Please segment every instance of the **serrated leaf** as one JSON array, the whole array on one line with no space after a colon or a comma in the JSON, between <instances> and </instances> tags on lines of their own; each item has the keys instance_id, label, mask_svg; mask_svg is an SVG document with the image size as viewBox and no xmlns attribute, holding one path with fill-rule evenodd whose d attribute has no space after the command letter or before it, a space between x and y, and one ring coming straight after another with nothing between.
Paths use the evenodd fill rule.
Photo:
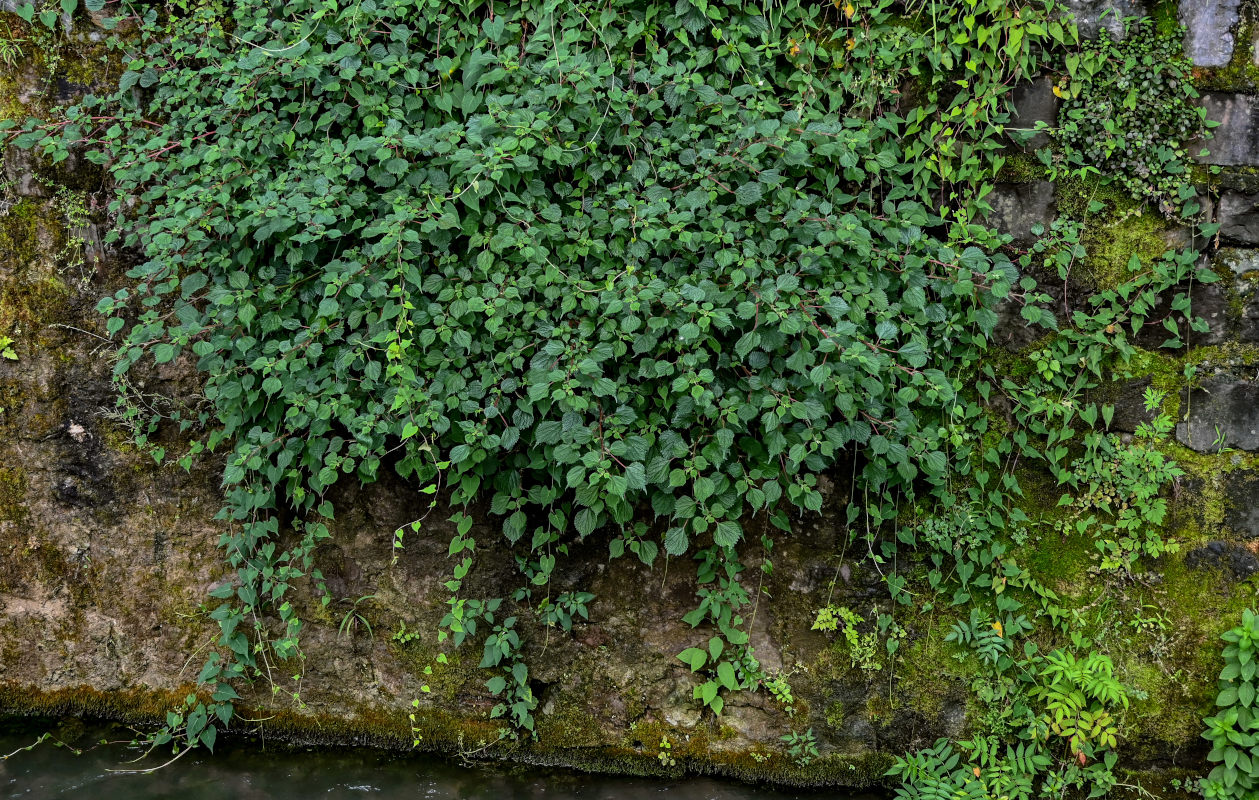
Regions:
<instances>
[{"instance_id":1,"label":"serrated leaf","mask_svg":"<svg viewBox=\"0 0 1259 800\"><path fill-rule=\"evenodd\" d=\"M678 556L684 554L689 546L689 538L684 528L677 526L667 529L664 539L664 546L666 553L672 556Z\"/></svg>"},{"instance_id":2,"label":"serrated leaf","mask_svg":"<svg viewBox=\"0 0 1259 800\"><path fill-rule=\"evenodd\" d=\"M742 529L739 523L735 521L727 520L718 523L714 533L714 543L722 547L733 547L742 539Z\"/></svg>"},{"instance_id":3,"label":"serrated leaf","mask_svg":"<svg viewBox=\"0 0 1259 800\"><path fill-rule=\"evenodd\" d=\"M756 331L749 331L741 336L735 345L735 352L741 358L746 358L750 352L760 344L760 334Z\"/></svg>"},{"instance_id":4,"label":"serrated leaf","mask_svg":"<svg viewBox=\"0 0 1259 800\"><path fill-rule=\"evenodd\" d=\"M715 483L709 478L705 476L701 476L696 478L693 484L693 493L696 501L702 503L708 498L712 496L715 490Z\"/></svg>"}]
</instances>

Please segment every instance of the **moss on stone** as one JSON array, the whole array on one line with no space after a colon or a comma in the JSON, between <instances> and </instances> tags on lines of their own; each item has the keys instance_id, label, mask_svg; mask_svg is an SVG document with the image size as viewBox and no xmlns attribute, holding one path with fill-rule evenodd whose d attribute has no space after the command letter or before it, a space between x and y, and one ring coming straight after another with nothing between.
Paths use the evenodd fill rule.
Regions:
<instances>
[{"instance_id":1,"label":"moss on stone","mask_svg":"<svg viewBox=\"0 0 1259 800\"><path fill-rule=\"evenodd\" d=\"M1181 27L1178 14L1178 0L1158 0L1149 8L1149 17L1154 21L1157 31L1161 35L1172 35L1177 33Z\"/></svg>"},{"instance_id":2,"label":"moss on stone","mask_svg":"<svg viewBox=\"0 0 1259 800\"><path fill-rule=\"evenodd\" d=\"M1253 92L1259 89L1259 67L1253 61L1253 41L1255 33L1255 22L1245 18L1237 27L1234 49L1229 64L1215 68L1198 68L1194 69L1195 83L1199 89L1238 92Z\"/></svg>"},{"instance_id":3,"label":"moss on stone","mask_svg":"<svg viewBox=\"0 0 1259 800\"><path fill-rule=\"evenodd\" d=\"M1152 213L1140 212L1131 215L1112 217L1113 221L1095 222L1087 225L1083 238L1086 254L1081 272L1076 273L1093 288L1099 290L1112 289L1129 279L1130 274L1128 266L1133 255L1137 256L1142 264L1150 264L1169 250L1168 235L1171 229L1166 220Z\"/></svg>"},{"instance_id":4,"label":"moss on stone","mask_svg":"<svg viewBox=\"0 0 1259 800\"><path fill-rule=\"evenodd\" d=\"M1169 351L1152 351L1138 348L1133 356L1117 370L1117 377L1130 378L1148 378L1152 388L1165 394L1161 408L1172 420L1177 419L1181 402L1181 392L1187 380L1184 375L1183 350L1174 355Z\"/></svg>"},{"instance_id":5,"label":"moss on stone","mask_svg":"<svg viewBox=\"0 0 1259 800\"><path fill-rule=\"evenodd\" d=\"M1228 342L1223 344L1195 348L1185 355L1184 362L1199 367L1197 378L1202 378L1206 369L1225 369L1231 367L1241 367L1259 364L1259 345L1237 342Z\"/></svg>"},{"instance_id":6,"label":"moss on stone","mask_svg":"<svg viewBox=\"0 0 1259 800\"><path fill-rule=\"evenodd\" d=\"M1136 254L1144 264L1155 260L1168 250L1176 232L1174 224L1146 208L1144 204L1130 196L1119 184L1096 177L1063 176L1055 182L1056 205L1060 214L1085 224L1082 240L1086 253L1085 258L1073 271L1073 277L1083 280L1091 289L1104 290L1113 288L1127 279L1129 259Z\"/></svg>"},{"instance_id":7,"label":"moss on stone","mask_svg":"<svg viewBox=\"0 0 1259 800\"><path fill-rule=\"evenodd\" d=\"M1097 217L1097 213L1089 213L1089 205L1095 201L1104 204L1107 217L1114 215L1131 213L1140 210L1141 204L1130 196L1123 188L1116 183L1106 181L1096 176L1082 177L1066 175L1058 178L1054 184L1055 204L1060 214L1081 222L1086 222Z\"/></svg>"},{"instance_id":8,"label":"moss on stone","mask_svg":"<svg viewBox=\"0 0 1259 800\"><path fill-rule=\"evenodd\" d=\"M1089 536L1077 533L1065 536L1058 534L1053 528L1050 519L1041 523L1040 534L1024 548L1016 551L1021 563L1030 570L1036 579L1060 594L1074 595L1083 582L1089 568L1098 558L1098 551L1094 540ZM1060 512L1054 518L1066 516Z\"/></svg>"},{"instance_id":9,"label":"moss on stone","mask_svg":"<svg viewBox=\"0 0 1259 800\"><path fill-rule=\"evenodd\" d=\"M19 467L0 467L0 521L5 522L23 523L28 515L25 500L27 488L27 479L23 470Z\"/></svg>"},{"instance_id":10,"label":"moss on stone","mask_svg":"<svg viewBox=\"0 0 1259 800\"><path fill-rule=\"evenodd\" d=\"M38 224L41 214L36 201L30 198L22 198L14 204L0 217L0 253L4 254L6 260L17 266L23 266L34 261L38 253Z\"/></svg>"},{"instance_id":11,"label":"moss on stone","mask_svg":"<svg viewBox=\"0 0 1259 800\"><path fill-rule=\"evenodd\" d=\"M942 713L946 699L958 693L959 684L964 688L964 681L960 681L956 674L959 664L955 657L959 650L957 646L944 640L944 636L954 617L946 602L941 604L948 610L943 611L935 610L919 618L917 625L921 634L902 646L903 654L896 670L898 706L911 708L930 718L938 717Z\"/></svg>"},{"instance_id":12,"label":"moss on stone","mask_svg":"<svg viewBox=\"0 0 1259 800\"><path fill-rule=\"evenodd\" d=\"M71 716L110 721L121 721L150 725L163 723L166 711L181 706L185 695L194 688L189 686L174 690L157 690L149 687L103 692L89 686L69 687L45 691L29 685L0 682L0 712L54 717Z\"/></svg>"},{"instance_id":13,"label":"moss on stone","mask_svg":"<svg viewBox=\"0 0 1259 800\"><path fill-rule=\"evenodd\" d=\"M1023 153L1014 153L1008 156L997 176L997 181L1005 183L1027 183L1046 179L1046 169L1037 157L1031 154Z\"/></svg>"},{"instance_id":14,"label":"moss on stone","mask_svg":"<svg viewBox=\"0 0 1259 800\"><path fill-rule=\"evenodd\" d=\"M1160 664L1150 652L1136 651L1120 659L1116 665L1116 673L1124 683L1144 693L1145 697L1133 700L1133 711L1124 718L1124 734L1129 739L1175 746L1184 742L1192 742L1202 731L1200 706L1203 699L1199 686L1189 686L1185 671L1166 663Z\"/></svg>"}]
</instances>

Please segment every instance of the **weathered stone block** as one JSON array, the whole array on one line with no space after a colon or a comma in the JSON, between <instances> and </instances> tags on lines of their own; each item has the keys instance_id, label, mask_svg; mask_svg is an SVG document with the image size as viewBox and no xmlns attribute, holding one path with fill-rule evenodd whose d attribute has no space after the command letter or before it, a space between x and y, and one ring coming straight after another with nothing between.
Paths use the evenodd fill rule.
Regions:
<instances>
[{"instance_id":1,"label":"weathered stone block","mask_svg":"<svg viewBox=\"0 0 1259 800\"><path fill-rule=\"evenodd\" d=\"M1252 293L1245 300L1238 326L1236 340L1245 344L1252 344L1259 343L1259 295Z\"/></svg>"},{"instance_id":2,"label":"weathered stone block","mask_svg":"<svg viewBox=\"0 0 1259 800\"><path fill-rule=\"evenodd\" d=\"M1228 503L1228 510L1225 520L1226 525L1236 533L1247 538L1259 537L1259 476L1252 473L1236 473L1230 477L1225 490Z\"/></svg>"},{"instance_id":3,"label":"weathered stone block","mask_svg":"<svg viewBox=\"0 0 1259 800\"><path fill-rule=\"evenodd\" d=\"M986 222L1001 232L1011 234L1017 244L1028 245L1037 238L1032 232L1032 228L1038 223L1047 227L1055 217L1054 186L1046 180L1022 184L999 184L988 197L993 210Z\"/></svg>"},{"instance_id":4,"label":"weathered stone block","mask_svg":"<svg viewBox=\"0 0 1259 800\"><path fill-rule=\"evenodd\" d=\"M1259 343L1259 251L1234 248L1222 248L1212 260L1212 269L1220 277L1222 286L1231 284L1236 297L1230 298L1230 304L1235 301L1240 310L1232 339L1242 343Z\"/></svg>"},{"instance_id":5,"label":"weathered stone block","mask_svg":"<svg viewBox=\"0 0 1259 800\"><path fill-rule=\"evenodd\" d=\"M1192 314L1205 320L1209 328L1207 332L1189 331L1181 331L1190 346L1217 345L1228 341L1232 326L1230 300L1227 292L1220 283L1196 284L1190 292Z\"/></svg>"},{"instance_id":6,"label":"weathered stone block","mask_svg":"<svg viewBox=\"0 0 1259 800\"><path fill-rule=\"evenodd\" d=\"M998 320L992 336L993 342L1013 352L1021 351L1046 334L1046 329L1038 325L1031 325L1022 316L1022 305L1017 301L1007 298L999 303L996 310Z\"/></svg>"},{"instance_id":7,"label":"weathered stone block","mask_svg":"<svg viewBox=\"0 0 1259 800\"><path fill-rule=\"evenodd\" d=\"M1144 392L1153 382L1148 378L1129 381L1123 384L1113 402L1114 412L1110 426L1111 431L1126 433L1133 433L1140 424L1152 422L1156 414L1145 409L1144 400Z\"/></svg>"},{"instance_id":8,"label":"weathered stone block","mask_svg":"<svg viewBox=\"0 0 1259 800\"><path fill-rule=\"evenodd\" d=\"M1220 225L1220 236L1231 241L1246 244L1259 244L1259 194L1248 195L1237 192L1225 192L1220 199L1217 220Z\"/></svg>"},{"instance_id":9,"label":"weathered stone block","mask_svg":"<svg viewBox=\"0 0 1259 800\"><path fill-rule=\"evenodd\" d=\"M1168 316L1176 323L1180 337L1190 347L1222 344L1228 341L1236 324L1236 314L1227 289L1221 282L1207 284L1198 282L1191 286L1183 284L1165 292L1146 319L1159 321L1143 326L1133 339L1135 344L1149 350L1157 349L1174 336L1160 321ZM1175 296L1187 292L1190 296L1192 315L1206 320L1208 331L1191 330L1189 320L1183 312L1171 310Z\"/></svg>"},{"instance_id":10,"label":"weathered stone block","mask_svg":"<svg viewBox=\"0 0 1259 800\"><path fill-rule=\"evenodd\" d=\"M1213 541L1204 546L1191 551L1186 555L1185 562L1188 566L1195 568L1206 568L1227 569L1238 580L1244 580L1259 571L1259 558L1245 546L1236 543L1220 541Z\"/></svg>"},{"instance_id":11,"label":"weathered stone block","mask_svg":"<svg viewBox=\"0 0 1259 800\"><path fill-rule=\"evenodd\" d=\"M1234 277L1240 278L1259 271L1259 251L1239 248L1223 248L1217 252L1212 268L1224 281Z\"/></svg>"},{"instance_id":12,"label":"weathered stone block","mask_svg":"<svg viewBox=\"0 0 1259 800\"><path fill-rule=\"evenodd\" d=\"M1060 101L1053 93L1054 81L1046 76L1035 80L1022 83L1015 87L1012 98L1015 109L1015 116L1010 127L1031 130L1036 127L1036 123L1042 121L1050 125L1056 124ZM1046 133L1036 133L1022 148L1028 152L1045 146L1050 142Z\"/></svg>"},{"instance_id":13,"label":"weathered stone block","mask_svg":"<svg viewBox=\"0 0 1259 800\"><path fill-rule=\"evenodd\" d=\"M1199 159L1202 163L1231 166L1259 165L1259 98L1251 96L1226 92L1210 92L1203 95L1202 104L1206 111L1207 118L1221 123L1212 130L1213 138L1197 142L1191 146L1190 152L1195 154L1203 147L1209 150L1208 155Z\"/></svg>"},{"instance_id":14,"label":"weathered stone block","mask_svg":"<svg viewBox=\"0 0 1259 800\"><path fill-rule=\"evenodd\" d=\"M1225 67L1231 60L1235 41L1233 31L1238 22L1241 0L1182 0L1179 7L1179 19L1187 29L1184 41L1185 53L1197 67Z\"/></svg>"},{"instance_id":15,"label":"weathered stone block","mask_svg":"<svg viewBox=\"0 0 1259 800\"><path fill-rule=\"evenodd\" d=\"M1083 36L1095 37L1100 29L1106 27L1116 38L1122 38L1123 34L1122 20L1128 16L1148 16L1147 3L1142 0L1066 0L1063 4L1076 16L1078 26ZM1188 3L1193 0L1183 0Z\"/></svg>"},{"instance_id":16,"label":"weathered stone block","mask_svg":"<svg viewBox=\"0 0 1259 800\"><path fill-rule=\"evenodd\" d=\"M1181 407L1189 412L1188 421L1179 423L1176 428L1176 438L1182 444L1199 452L1213 452L1224 446L1250 451L1259 450L1259 383L1222 376L1205 379L1199 388L1186 392Z\"/></svg>"}]
</instances>

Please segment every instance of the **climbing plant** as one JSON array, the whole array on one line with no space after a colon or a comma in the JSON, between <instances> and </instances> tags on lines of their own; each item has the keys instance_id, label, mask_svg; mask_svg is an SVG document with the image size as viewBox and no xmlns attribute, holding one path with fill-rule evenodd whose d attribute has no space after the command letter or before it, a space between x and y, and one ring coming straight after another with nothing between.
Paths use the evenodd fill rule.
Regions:
<instances>
[{"instance_id":1,"label":"climbing plant","mask_svg":"<svg viewBox=\"0 0 1259 800\"><path fill-rule=\"evenodd\" d=\"M532 732L535 706L522 640L524 614L562 627L592 599L580 593L551 598L549 582L572 543L598 536L613 557L687 557L697 562L700 596L685 621L702 630L680 657L703 676L695 698L720 713L723 691L756 687L763 677L744 628L741 549L791 531L791 516L824 508L818 475L843 460L853 470L855 494L845 513L879 562L916 535L881 536L905 504L928 502L948 515L933 537L972 536L977 547L932 551L932 581L957 580L959 605L977 591L1014 581L1050 606L1054 598L1004 558L998 532L1018 516L1010 455L1033 453L1064 473L1073 416L1096 421L1098 410L1071 405L1111 361L1131 353L1121 328L1139 329L1164 291L1195 273L1194 259L1170 254L1060 325L1048 297L1021 272L1037 254L1013 253L981 222L1007 139L1010 87L1079 47L1078 33L1052 1L781 3L365 0L236 0L205 5L123 5L134 33L115 40L130 64L115 90L86 98L53 123L30 119L9 137L58 161L78 149L110 175L117 243L139 255L128 286L98 304L118 345L115 375L125 395L133 371L181 360L204 375L204 405L142 420L139 442L153 445L162 424L195 436L180 465L211 452L225 458L222 550L233 574L216 592L217 648L198 676L206 691L172 714L159 742L211 746L234 713L239 681L269 678L274 660L297 657L301 620L290 589L307 578L327 605L316 556L336 512L329 493L342 480L372 481L389 469L454 508L449 609L441 624L443 642L479 638L497 716ZM1003 381L980 363L1004 302L1060 334L1049 344L1042 386ZM520 588L504 597L473 597L465 586L481 552L469 507L484 500L519 569ZM1020 425L1012 436L985 445L985 404L996 392L1010 398ZM1086 703L1054 723L1065 731L1099 709ZM395 547L424 530L420 520L392 535ZM887 575L892 595L905 602L903 577Z\"/></svg>"}]
</instances>

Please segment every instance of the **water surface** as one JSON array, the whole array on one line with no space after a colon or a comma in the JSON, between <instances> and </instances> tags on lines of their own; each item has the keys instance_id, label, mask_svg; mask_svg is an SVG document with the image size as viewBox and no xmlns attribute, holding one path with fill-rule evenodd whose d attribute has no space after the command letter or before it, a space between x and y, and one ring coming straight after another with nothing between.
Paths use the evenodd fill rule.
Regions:
<instances>
[{"instance_id":1,"label":"water surface","mask_svg":"<svg viewBox=\"0 0 1259 800\"><path fill-rule=\"evenodd\" d=\"M517 768L501 764L464 765L431 757L400 757L369 750L320 751L260 750L261 745L230 747L215 755L193 752L156 773L144 775L117 773L138 753L122 744L98 746L77 756L64 749L45 744L0 761L0 797L39 800L47 798L83 798L90 800L289 800L321 799L406 800L801 800L869 800L869 795L844 795L833 792L788 792L707 778L671 780L603 777L572 772ZM36 741L42 729L27 725L19 733L13 725L0 726L0 756ZM77 735L75 746L88 746L103 738L126 739L129 731L117 728L59 729L61 736ZM150 759L144 766L156 766L162 759Z\"/></svg>"}]
</instances>

